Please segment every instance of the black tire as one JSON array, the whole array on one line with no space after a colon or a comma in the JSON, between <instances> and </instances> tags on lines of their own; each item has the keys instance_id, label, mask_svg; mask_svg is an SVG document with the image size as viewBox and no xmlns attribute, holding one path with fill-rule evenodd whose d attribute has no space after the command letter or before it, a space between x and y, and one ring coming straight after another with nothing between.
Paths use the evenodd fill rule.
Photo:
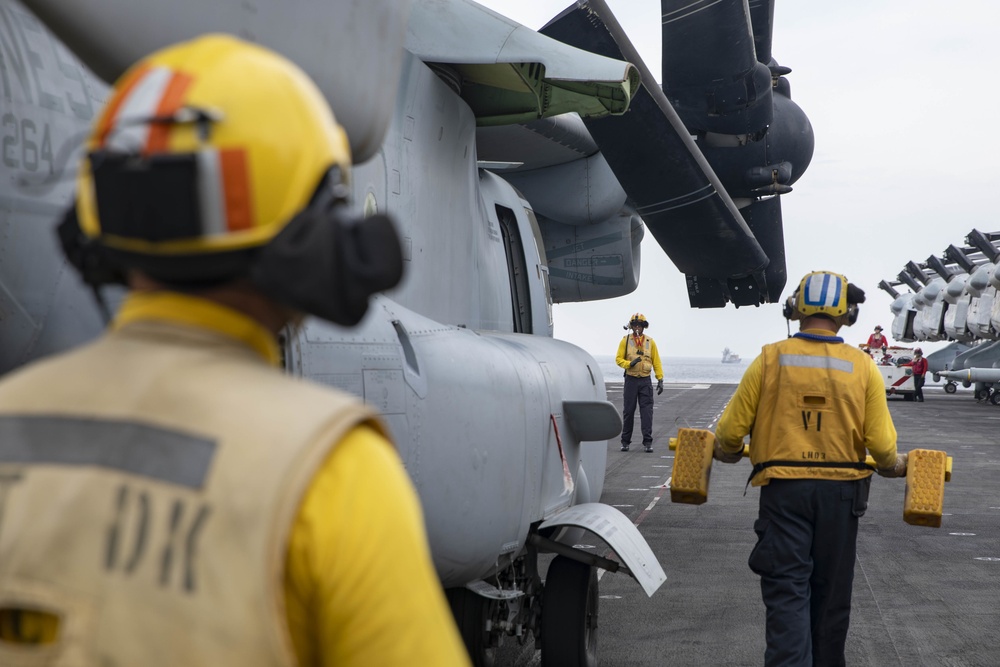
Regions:
<instances>
[{"instance_id":1,"label":"black tire","mask_svg":"<svg viewBox=\"0 0 1000 667\"><path fill-rule=\"evenodd\" d=\"M994 390L990 396L989 401L994 405L1000 405L1000 392Z\"/></svg>"},{"instance_id":2,"label":"black tire","mask_svg":"<svg viewBox=\"0 0 1000 667\"><path fill-rule=\"evenodd\" d=\"M597 663L598 582L596 568L560 555L554 559L549 567L543 591L541 623L541 667L595 667Z\"/></svg>"},{"instance_id":3,"label":"black tire","mask_svg":"<svg viewBox=\"0 0 1000 667\"><path fill-rule=\"evenodd\" d=\"M915 395L912 393L907 393L903 394L904 401L906 401L910 402L914 401Z\"/></svg>"},{"instance_id":4,"label":"black tire","mask_svg":"<svg viewBox=\"0 0 1000 667\"><path fill-rule=\"evenodd\" d=\"M957 390L956 384L952 382L949 382L944 385L944 391L948 394L955 394Z\"/></svg>"},{"instance_id":5,"label":"black tire","mask_svg":"<svg viewBox=\"0 0 1000 667\"><path fill-rule=\"evenodd\" d=\"M490 616L490 606L496 602L478 595L464 588L446 589L446 596L472 663L476 667L494 667L496 649L490 647L489 634L486 630L486 623Z\"/></svg>"}]
</instances>

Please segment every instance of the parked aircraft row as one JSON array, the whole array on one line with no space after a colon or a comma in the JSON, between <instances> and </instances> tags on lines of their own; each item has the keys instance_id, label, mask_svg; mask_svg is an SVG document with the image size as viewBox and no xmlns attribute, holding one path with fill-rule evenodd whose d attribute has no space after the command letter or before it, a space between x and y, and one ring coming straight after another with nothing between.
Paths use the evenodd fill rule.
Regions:
<instances>
[{"instance_id":1,"label":"parked aircraft row","mask_svg":"<svg viewBox=\"0 0 1000 667\"><path fill-rule=\"evenodd\" d=\"M879 286L893 297L891 336L898 341L954 341L951 345L928 356L930 369L936 379L947 378L946 390L954 392L956 381L967 387L975 385L977 398L988 398L994 405L1000 405L1000 299L997 294L1000 283L1000 232L985 233L974 229L965 237L963 246L949 245L940 256L932 255L922 262L909 261L895 279L881 282ZM912 291L901 294L896 288L904 285Z\"/></svg>"},{"instance_id":2,"label":"parked aircraft row","mask_svg":"<svg viewBox=\"0 0 1000 667\"><path fill-rule=\"evenodd\" d=\"M402 239L406 273L399 287L376 298L362 324L352 330L312 321L284 341L287 372L352 392L381 411L422 499L435 564L475 663L485 665L502 637L535 637L547 665L579 655L590 665L596 656L597 568L629 573L650 596L667 578L657 559L626 515L601 503L608 440L620 433L621 417L607 398L600 368L588 352L553 338L552 303L603 299L633 292L640 275L639 243L647 228L686 277L693 308L777 302L786 281L780 200L809 165L814 144L809 120L791 100L786 68L771 57L773 1L721 0L711 3L664 0L649 20L663 20L662 86L654 79L603 0L575 3L537 33L469 0L265 0L209 4L200 0L0 0L0 374L96 337L105 325L94 300L57 252L54 223L74 201L74 172L81 144L114 79L138 58L165 45L211 31L229 32L273 48L299 63L317 82L349 136L356 164L350 184L354 207L393 216ZM617 561L572 548L585 529L607 542ZM539 575L538 554L557 553L544 583Z\"/></svg>"}]
</instances>

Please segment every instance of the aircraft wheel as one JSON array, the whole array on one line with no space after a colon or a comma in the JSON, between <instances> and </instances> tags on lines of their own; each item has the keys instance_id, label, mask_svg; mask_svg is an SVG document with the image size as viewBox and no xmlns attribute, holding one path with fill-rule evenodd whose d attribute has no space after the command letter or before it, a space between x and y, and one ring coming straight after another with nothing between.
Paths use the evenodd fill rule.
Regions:
<instances>
[{"instance_id":1,"label":"aircraft wheel","mask_svg":"<svg viewBox=\"0 0 1000 667\"><path fill-rule=\"evenodd\" d=\"M541 663L543 667L578 666L593 667L597 666L597 645L598 585L596 568L560 555L554 559L549 567L543 591L541 623Z\"/></svg>"},{"instance_id":2,"label":"aircraft wheel","mask_svg":"<svg viewBox=\"0 0 1000 667\"><path fill-rule=\"evenodd\" d=\"M952 394L956 393L957 389L956 383L949 382L944 385L944 391L948 394Z\"/></svg>"},{"instance_id":3,"label":"aircraft wheel","mask_svg":"<svg viewBox=\"0 0 1000 667\"><path fill-rule=\"evenodd\" d=\"M994 391L990 396L989 401L994 405L1000 405L1000 392Z\"/></svg>"},{"instance_id":4,"label":"aircraft wheel","mask_svg":"<svg viewBox=\"0 0 1000 667\"><path fill-rule=\"evenodd\" d=\"M446 595L464 643L474 667L494 667L496 649L491 646L489 634L486 629L486 624L491 612L490 608L493 601L478 595L464 588L452 588L446 590Z\"/></svg>"},{"instance_id":5,"label":"aircraft wheel","mask_svg":"<svg viewBox=\"0 0 1000 667\"><path fill-rule=\"evenodd\" d=\"M914 401L915 395L912 393L907 393L903 394L904 401L906 401L910 402Z\"/></svg>"}]
</instances>

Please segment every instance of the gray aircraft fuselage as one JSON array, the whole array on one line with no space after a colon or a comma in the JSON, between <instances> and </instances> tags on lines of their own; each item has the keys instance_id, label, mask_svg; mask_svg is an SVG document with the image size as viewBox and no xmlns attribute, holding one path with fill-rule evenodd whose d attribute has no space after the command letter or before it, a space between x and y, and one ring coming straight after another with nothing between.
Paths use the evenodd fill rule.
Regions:
<instances>
[{"instance_id":1,"label":"gray aircraft fuselage","mask_svg":"<svg viewBox=\"0 0 1000 667\"><path fill-rule=\"evenodd\" d=\"M600 504L606 460L606 441L620 433L621 417L606 398L602 372L588 352L552 337L552 291L547 250L577 269L559 276L561 290L584 299L620 295L636 287L641 221L620 201L585 226L538 219L528 198L480 162L477 145L479 114L436 67L401 48L395 56L387 46L378 57L396 61L367 63L376 72L398 72L398 80L368 82L384 88L379 122L347 107L342 115L361 126L363 160L351 172L351 200L358 211L388 213L396 223L403 244L404 278L398 287L373 299L361 325L349 329L310 319L284 339L287 372L354 394L380 411L420 495L435 565L446 589L476 588L504 632L539 631L539 588L535 559L539 551L557 550L592 567L598 560L571 547L586 528L617 552L622 566L650 596L667 577L633 524L617 510ZM0 128L3 132L0 203L0 374L95 338L105 326L94 299L59 254L54 226L73 202L80 147L109 90L76 56L81 55L105 74L122 69L141 47L128 37L158 31L175 37L199 31L200 3L180 3L154 27L117 0L94 0L69 8L46 0L28 2L49 27L17 0L0 0ZM611 71L627 92L631 66L552 44L558 59L600 73L602 89ZM320 84L349 77L351 66L326 47L309 51L295 43L311 74L326 61L347 72L317 74ZM491 29L517 26L458 0L454 5ZM290 33L277 23L257 26L259 41L279 48ZM211 18L218 23L246 21L247 7L219 6L231 15ZM547 42L539 34L517 27L527 44ZM324 14L330 6L305 2L298 8ZM122 18L113 35L93 32L107 29L117 11ZM122 294L111 289L112 310ZM585 109L590 92L578 96Z\"/></svg>"}]
</instances>

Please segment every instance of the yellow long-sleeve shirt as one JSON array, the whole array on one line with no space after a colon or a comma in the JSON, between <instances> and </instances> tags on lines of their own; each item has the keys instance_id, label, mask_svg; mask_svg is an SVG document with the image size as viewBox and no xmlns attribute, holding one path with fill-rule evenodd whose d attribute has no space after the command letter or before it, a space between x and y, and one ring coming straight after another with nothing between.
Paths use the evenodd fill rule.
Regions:
<instances>
[{"instance_id":1,"label":"yellow long-sleeve shirt","mask_svg":"<svg viewBox=\"0 0 1000 667\"><path fill-rule=\"evenodd\" d=\"M370 427L358 427L337 445L310 487L297 516L288 545L285 581L286 615L300 665L465 665L468 660L430 559L418 498L399 458L389 442Z\"/></svg>"}]
</instances>

